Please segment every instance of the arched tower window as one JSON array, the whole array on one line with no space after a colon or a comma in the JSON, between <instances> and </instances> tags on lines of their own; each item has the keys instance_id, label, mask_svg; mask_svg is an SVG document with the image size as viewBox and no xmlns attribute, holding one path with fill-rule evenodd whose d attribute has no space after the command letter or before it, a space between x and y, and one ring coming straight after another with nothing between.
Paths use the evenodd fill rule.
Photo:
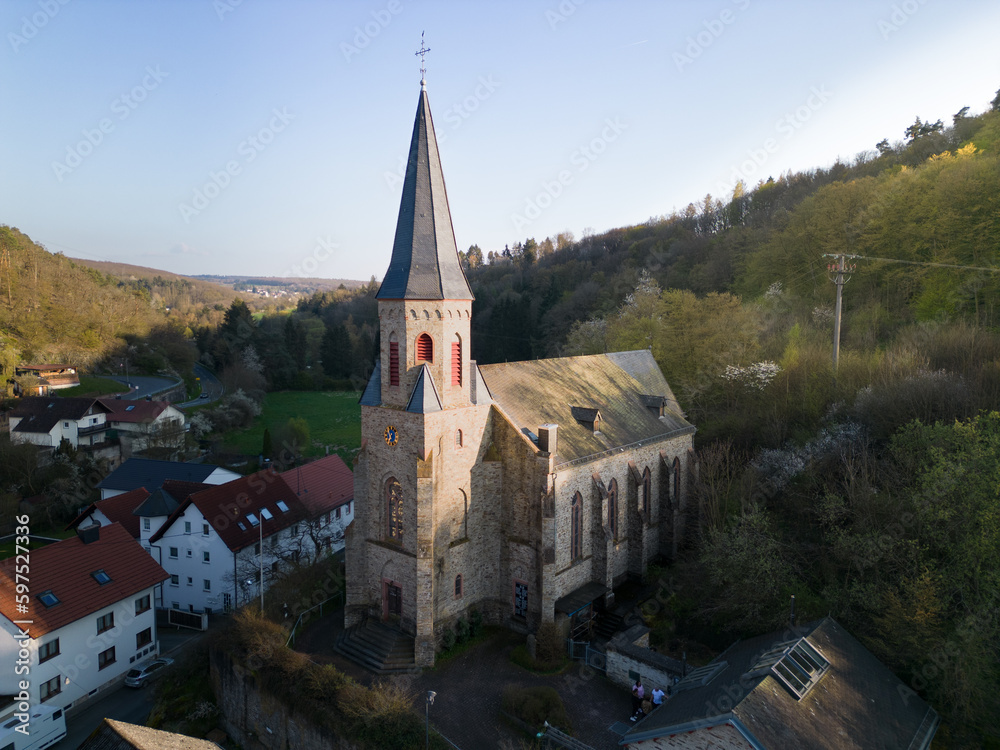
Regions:
<instances>
[{"instance_id":1,"label":"arched tower window","mask_svg":"<svg viewBox=\"0 0 1000 750\"><path fill-rule=\"evenodd\" d=\"M421 333L416 340L416 362L423 361L433 363L433 341L427 333Z\"/></svg>"},{"instance_id":2,"label":"arched tower window","mask_svg":"<svg viewBox=\"0 0 1000 750\"><path fill-rule=\"evenodd\" d=\"M650 511L651 489L651 474L650 470L647 466L644 470L642 478L643 479L642 488L642 503L641 510L648 513Z\"/></svg>"},{"instance_id":3,"label":"arched tower window","mask_svg":"<svg viewBox=\"0 0 1000 750\"><path fill-rule=\"evenodd\" d=\"M612 538L618 540L618 487L616 479L611 479L608 489L608 524L612 534Z\"/></svg>"},{"instance_id":4,"label":"arched tower window","mask_svg":"<svg viewBox=\"0 0 1000 750\"><path fill-rule=\"evenodd\" d=\"M583 554L582 543L582 497L579 491L573 497L571 508L571 556L573 560L581 558Z\"/></svg>"},{"instance_id":5,"label":"arched tower window","mask_svg":"<svg viewBox=\"0 0 1000 750\"><path fill-rule=\"evenodd\" d=\"M672 465L673 481L673 496L674 508L679 507L681 487L681 465L678 457L675 457Z\"/></svg>"},{"instance_id":6,"label":"arched tower window","mask_svg":"<svg viewBox=\"0 0 1000 750\"><path fill-rule=\"evenodd\" d=\"M463 584L462 575L458 574L455 579L454 592L455 598L461 598L463 595Z\"/></svg>"},{"instance_id":7,"label":"arched tower window","mask_svg":"<svg viewBox=\"0 0 1000 750\"><path fill-rule=\"evenodd\" d=\"M391 477L386 483L385 488L386 516L386 533L389 540L401 543L403 531L403 507L401 485L395 477Z\"/></svg>"},{"instance_id":8,"label":"arched tower window","mask_svg":"<svg viewBox=\"0 0 1000 750\"><path fill-rule=\"evenodd\" d=\"M455 447L460 449L463 445L463 435L461 429L456 430L455 437Z\"/></svg>"},{"instance_id":9,"label":"arched tower window","mask_svg":"<svg viewBox=\"0 0 1000 750\"><path fill-rule=\"evenodd\" d=\"M399 386L399 345L396 339L395 333L390 335L389 348L389 382L390 386Z\"/></svg>"},{"instance_id":10,"label":"arched tower window","mask_svg":"<svg viewBox=\"0 0 1000 750\"><path fill-rule=\"evenodd\" d=\"M451 384L454 386L462 386L462 344L460 336L456 335L455 339L452 343L451 360Z\"/></svg>"}]
</instances>

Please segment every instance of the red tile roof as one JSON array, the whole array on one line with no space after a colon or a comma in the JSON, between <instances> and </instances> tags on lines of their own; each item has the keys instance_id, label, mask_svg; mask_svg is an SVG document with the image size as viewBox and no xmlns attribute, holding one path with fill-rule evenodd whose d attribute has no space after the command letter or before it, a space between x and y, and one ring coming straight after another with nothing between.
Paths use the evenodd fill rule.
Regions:
<instances>
[{"instance_id":1,"label":"red tile roof","mask_svg":"<svg viewBox=\"0 0 1000 750\"><path fill-rule=\"evenodd\" d=\"M283 472L280 475L299 498L306 507L311 518L327 512L352 500L354 487L353 473L339 456L334 454Z\"/></svg>"},{"instance_id":2,"label":"red tile roof","mask_svg":"<svg viewBox=\"0 0 1000 750\"><path fill-rule=\"evenodd\" d=\"M16 612L15 557L0 563L0 614L11 620L34 620L28 629L33 638L47 634L96 611L131 597L169 578L168 574L129 534L119 523L100 528L99 539L87 544L75 537L32 550L30 554L30 589L29 612L21 613ZM49 590L60 600L55 606L45 607L38 596ZM102 568L112 580L102 586L91 574Z\"/></svg>"},{"instance_id":3,"label":"red tile roof","mask_svg":"<svg viewBox=\"0 0 1000 750\"><path fill-rule=\"evenodd\" d=\"M140 488L109 498L92 503L65 528L76 528L96 510L100 510L112 523L120 523L133 538L138 539L140 535L140 518L132 513L151 495L145 488Z\"/></svg>"},{"instance_id":4,"label":"red tile roof","mask_svg":"<svg viewBox=\"0 0 1000 750\"><path fill-rule=\"evenodd\" d=\"M99 399L100 403L110 411L106 419L111 422L144 423L155 421L170 404L165 401L152 401L125 399Z\"/></svg>"},{"instance_id":5,"label":"red tile roof","mask_svg":"<svg viewBox=\"0 0 1000 750\"><path fill-rule=\"evenodd\" d=\"M265 538L291 525L306 520L309 516L306 507L278 474L268 469L224 484L211 487L187 496L166 522L151 538L150 542L155 543L166 534L171 525L194 503L203 518L212 526L229 549L235 552L257 543L262 532ZM250 520L247 514L253 514L258 521L263 518L263 530ZM272 516L269 520L262 513L263 508ZM283 503L288 510L281 510L279 502Z\"/></svg>"}]
</instances>

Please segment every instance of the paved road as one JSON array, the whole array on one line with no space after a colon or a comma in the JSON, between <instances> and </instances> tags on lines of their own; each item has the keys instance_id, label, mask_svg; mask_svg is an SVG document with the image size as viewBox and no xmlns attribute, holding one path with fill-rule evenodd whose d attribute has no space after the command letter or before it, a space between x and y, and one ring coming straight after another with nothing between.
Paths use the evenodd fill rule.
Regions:
<instances>
[{"instance_id":1,"label":"paved road","mask_svg":"<svg viewBox=\"0 0 1000 750\"><path fill-rule=\"evenodd\" d=\"M207 398L197 398L187 402L172 404L177 407L189 407L217 400L224 394L224 388L222 384L214 374L202 365L196 364L194 367L194 372L201 385L201 394L207 394Z\"/></svg>"},{"instance_id":2,"label":"paved road","mask_svg":"<svg viewBox=\"0 0 1000 750\"><path fill-rule=\"evenodd\" d=\"M153 706L153 688L148 686L140 689L120 687L109 692L102 697L91 701L67 719L67 736L53 747L59 750L74 750L100 725L104 718L108 718L140 725L144 725ZM194 631L159 627L158 631L161 653L177 660L182 656L181 651L205 634Z\"/></svg>"},{"instance_id":3,"label":"paved road","mask_svg":"<svg viewBox=\"0 0 1000 750\"><path fill-rule=\"evenodd\" d=\"M146 376L132 376L127 379L123 376L109 376L110 378L119 382L125 385L131 384L132 389L129 394L124 394L121 398L130 399L141 399L148 395L152 395L176 385L182 381L177 380L170 378Z\"/></svg>"}]
</instances>

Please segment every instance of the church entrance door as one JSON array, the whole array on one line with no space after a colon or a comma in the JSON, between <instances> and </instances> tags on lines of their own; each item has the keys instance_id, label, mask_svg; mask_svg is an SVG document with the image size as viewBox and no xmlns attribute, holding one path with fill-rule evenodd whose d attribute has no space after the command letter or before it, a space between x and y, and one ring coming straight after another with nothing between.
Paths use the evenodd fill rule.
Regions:
<instances>
[{"instance_id":1,"label":"church entrance door","mask_svg":"<svg viewBox=\"0 0 1000 750\"><path fill-rule=\"evenodd\" d=\"M383 599L382 614L384 620L394 616L399 617L402 613L402 597L401 586L389 581L383 581Z\"/></svg>"}]
</instances>

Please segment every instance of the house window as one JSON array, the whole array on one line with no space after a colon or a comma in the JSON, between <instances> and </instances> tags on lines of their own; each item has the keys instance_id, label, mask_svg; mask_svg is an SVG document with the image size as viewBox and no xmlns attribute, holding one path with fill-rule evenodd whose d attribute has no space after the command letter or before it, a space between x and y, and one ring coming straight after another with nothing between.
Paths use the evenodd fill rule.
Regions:
<instances>
[{"instance_id":1,"label":"house window","mask_svg":"<svg viewBox=\"0 0 1000 750\"><path fill-rule=\"evenodd\" d=\"M253 554L256 555L260 555L261 551L260 543L258 542L254 544L254 550Z\"/></svg>"},{"instance_id":2,"label":"house window","mask_svg":"<svg viewBox=\"0 0 1000 750\"><path fill-rule=\"evenodd\" d=\"M170 582L172 586L178 586L179 584L179 576L173 573L170 577Z\"/></svg>"},{"instance_id":3,"label":"house window","mask_svg":"<svg viewBox=\"0 0 1000 750\"><path fill-rule=\"evenodd\" d=\"M425 333L421 333L416 340L416 362L423 362L433 363L433 342L430 336Z\"/></svg>"},{"instance_id":4,"label":"house window","mask_svg":"<svg viewBox=\"0 0 1000 750\"><path fill-rule=\"evenodd\" d=\"M178 557L178 548L176 547L170 547L169 550L169 557L172 559L177 559Z\"/></svg>"},{"instance_id":5,"label":"house window","mask_svg":"<svg viewBox=\"0 0 1000 750\"><path fill-rule=\"evenodd\" d=\"M150 595L146 595L135 600L135 614L138 615L150 610Z\"/></svg>"},{"instance_id":6,"label":"house window","mask_svg":"<svg viewBox=\"0 0 1000 750\"><path fill-rule=\"evenodd\" d=\"M186 552L186 557L188 558L192 558L193 554L193 552L191 549L187 549Z\"/></svg>"},{"instance_id":7,"label":"house window","mask_svg":"<svg viewBox=\"0 0 1000 750\"><path fill-rule=\"evenodd\" d=\"M111 647L105 651L100 653L98 657L99 671L116 662L115 647Z\"/></svg>"},{"instance_id":8,"label":"house window","mask_svg":"<svg viewBox=\"0 0 1000 750\"><path fill-rule=\"evenodd\" d=\"M187 577L187 586L193 586L193 577Z\"/></svg>"},{"instance_id":9,"label":"house window","mask_svg":"<svg viewBox=\"0 0 1000 750\"><path fill-rule=\"evenodd\" d=\"M185 534L189 534L191 533L191 529L192 527L191 522L187 521L184 524L184 526Z\"/></svg>"},{"instance_id":10,"label":"house window","mask_svg":"<svg viewBox=\"0 0 1000 750\"><path fill-rule=\"evenodd\" d=\"M203 562L206 563L210 563L210 552L208 551L204 551L203 554Z\"/></svg>"},{"instance_id":11,"label":"house window","mask_svg":"<svg viewBox=\"0 0 1000 750\"><path fill-rule=\"evenodd\" d=\"M651 485L651 474L650 469L646 467L643 473L642 498L642 511L649 513L650 511Z\"/></svg>"},{"instance_id":12,"label":"house window","mask_svg":"<svg viewBox=\"0 0 1000 750\"><path fill-rule=\"evenodd\" d=\"M571 558L575 560L582 557L582 497L580 492L576 492L573 498L571 508Z\"/></svg>"},{"instance_id":13,"label":"house window","mask_svg":"<svg viewBox=\"0 0 1000 750\"><path fill-rule=\"evenodd\" d=\"M291 536L293 537L298 535L299 533L299 526L300 525L296 524L292 526L291 531Z\"/></svg>"},{"instance_id":14,"label":"house window","mask_svg":"<svg viewBox=\"0 0 1000 750\"><path fill-rule=\"evenodd\" d=\"M399 386L399 347L398 342L390 341L389 346L389 386Z\"/></svg>"},{"instance_id":15,"label":"house window","mask_svg":"<svg viewBox=\"0 0 1000 750\"><path fill-rule=\"evenodd\" d=\"M350 501L345 504L345 514L350 514L351 510L351 503Z\"/></svg>"},{"instance_id":16,"label":"house window","mask_svg":"<svg viewBox=\"0 0 1000 750\"><path fill-rule=\"evenodd\" d=\"M208 530L210 529L209 524L205 523L204 525L203 523L202 534L204 536L209 536L210 531Z\"/></svg>"},{"instance_id":17,"label":"house window","mask_svg":"<svg viewBox=\"0 0 1000 750\"><path fill-rule=\"evenodd\" d=\"M39 664L40 664L60 654L59 638L57 638L41 645L38 650Z\"/></svg>"},{"instance_id":18,"label":"house window","mask_svg":"<svg viewBox=\"0 0 1000 750\"><path fill-rule=\"evenodd\" d=\"M152 530L151 529L151 520L148 518L143 518L143 530L148 531Z\"/></svg>"},{"instance_id":19,"label":"house window","mask_svg":"<svg viewBox=\"0 0 1000 750\"><path fill-rule=\"evenodd\" d=\"M392 477L387 481L385 489L387 535L390 540L401 543L403 530L403 508L401 487L399 481Z\"/></svg>"},{"instance_id":20,"label":"house window","mask_svg":"<svg viewBox=\"0 0 1000 750\"><path fill-rule=\"evenodd\" d=\"M452 342L451 383L454 386L462 386L462 346L460 338L456 337L456 341Z\"/></svg>"},{"instance_id":21,"label":"house window","mask_svg":"<svg viewBox=\"0 0 1000 750\"><path fill-rule=\"evenodd\" d=\"M57 675L57 676L41 684L39 698L40 696L40 702L44 702L57 695L61 692L61 675Z\"/></svg>"},{"instance_id":22,"label":"house window","mask_svg":"<svg viewBox=\"0 0 1000 750\"><path fill-rule=\"evenodd\" d=\"M461 430L456 430L455 439L455 444L456 448L461 448L463 444L463 436Z\"/></svg>"},{"instance_id":23,"label":"house window","mask_svg":"<svg viewBox=\"0 0 1000 750\"><path fill-rule=\"evenodd\" d=\"M97 633L100 634L114 627L114 612L110 612L104 615L103 615L97 619Z\"/></svg>"},{"instance_id":24,"label":"house window","mask_svg":"<svg viewBox=\"0 0 1000 750\"><path fill-rule=\"evenodd\" d=\"M206 591L210 591L211 589L211 583L210 579L203 579L203 590Z\"/></svg>"},{"instance_id":25,"label":"house window","mask_svg":"<svg viewBox=\"0 0 1000 750\"><path fill-rule=\"evenodd\" d=\"M341 515L341 510L339 507L335 509L335 517L336 519L340 519Z\"/></svg>"},{"instance_id":26,"label":"house window","mask_svg":"<svg viewBox=\"0 0 1000 750\"><path fill-rule=\"evenodd\" d=\"M455 598L461 598L463 594L463 586L462 575L460 574L455 577L454 594Z\"/></svg>"},{"instance_id":27,"label":"house window","mask_svg":"<svg viewBox=\"0 0 1000 750\"><path fill-rule=\"evenodd\" d=\"M140 649L152 642L151 628L147 628L136 635L136 649Z\"/></svg>"},{"instance_id":28,"label":"house window","mask_svg":"<svg viewBox=\"0 0 1000 750\"><path fill-rule=\"evenodd\" d=\"M271 571L272 575L274 575L278 573L279 569L279 563L278 561L274 561L271 566Z\"/></svg>"},{"instance_id":29,"label":"house window","mask_svg":"<svg viewBox=\"0 0 1000 750\"><path fill-rule=\"evenodd\" d=\"M272 550L277 548L278 545L279 535L280 534L276 533L269 538L269 545Z\"/></svg>"},{"instance_id":30,"label":"house window","mask_svg":"<svg viewBox=\"0 0 1000 750\"><path fill-rule=\"evenodd\" d=\"M618 488L617 481L613 478L609 484L608 493L608 525L611 531L613 540L618 540Z\"/></svg>"}]
</instances>

